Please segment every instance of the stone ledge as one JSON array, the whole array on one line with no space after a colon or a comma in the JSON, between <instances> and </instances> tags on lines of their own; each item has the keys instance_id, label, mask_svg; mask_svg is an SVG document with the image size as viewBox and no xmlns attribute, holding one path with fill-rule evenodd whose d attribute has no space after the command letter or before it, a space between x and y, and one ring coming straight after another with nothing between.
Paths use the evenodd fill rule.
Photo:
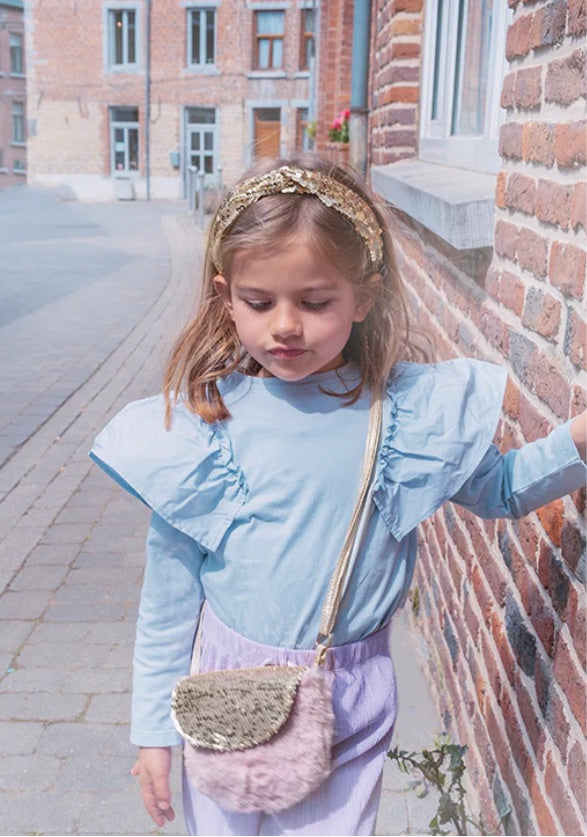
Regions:
<instances>
[{"instance_id":1,"label":"stone ledge","mask_svg":"<svg viewBox=\"0 0 587 837\"><path fill-rule=\"evenodd\" d=\"M489 174L424 162L420 160L409 160L381 166L372 166L370 170L371 179L374 189L391 204L427 228L459 251L493 246L496 175Z\"/></svg>"}]
</instances>

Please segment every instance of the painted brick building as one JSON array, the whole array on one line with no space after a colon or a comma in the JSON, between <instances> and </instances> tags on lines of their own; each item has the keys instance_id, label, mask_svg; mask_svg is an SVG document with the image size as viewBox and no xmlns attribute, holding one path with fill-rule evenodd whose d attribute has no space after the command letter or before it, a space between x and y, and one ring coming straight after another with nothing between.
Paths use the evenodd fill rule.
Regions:
<instances>
[{"instance_id":1,"label":"painted brick building","mask_svg":"<svg viewBox=\"0 0 587 837\"><path fill-rule=\"evenodd\" d=\"M472 356L504 364L510 373L504 409L496 440L504 450L540 436L578 412L585 404L585 338L586 191L585 68L586 5L584 0L504 0L463 4L425 0L375 0L373 7L370 134L371 182L398 209L393 228L400 262L422 325L436 340L439 357ZM420 560L414 587L417 621L426 639L429 671L440 710L454 738L469 745L468 770L485 820L491 828L503 814L506 834L582 834L586 828L585 706L585 491L552 503L517 521L483 522L450 503L421 528Z\"/></svg>"},{"instance_id":2,"label":"painted brick building","mask_svg":"<svg viewBox=\"0 0 587 837\"><path fill-rule=\"evenodd\" d=\"M97 199L124 196L181 197L185 192L185 171L190 164L205 172L209 184L216 182L221 165L223 182L233 181L256 156L291 151L307 142L304 131L310 107L314 11L311 0L129 0L80 0L75 4L57 0L32 0L27 5L29 128L29 183L66 186L79 198Z\"/></svg>"},{"instance_id":3,"label":"painted brick building","mask_svg":"<svg viewBox=\"0 0 587 837\"><path fill-rule=\"evenodd\" d=\"M0 188L24 183L26 179L26 100L25 45L23 7L23 0L0 0Z\"/></svg>"}]
</instances>

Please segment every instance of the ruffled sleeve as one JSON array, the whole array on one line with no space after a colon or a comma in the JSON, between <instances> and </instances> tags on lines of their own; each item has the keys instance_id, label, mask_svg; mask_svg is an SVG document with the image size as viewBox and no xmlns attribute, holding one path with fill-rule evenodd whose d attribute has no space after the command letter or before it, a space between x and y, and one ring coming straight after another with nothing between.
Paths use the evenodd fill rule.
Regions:
<instances>
[{"instance_id":1,"label":"ruffled sleeve","mask_svg":"<svg viewBox=\"0 0 587 837\"><path fill-rule=\"evenodd\" d=\"M225 437L181 405L174 409L171 429L167 431L164 425L164 402L161 395L131 403L112 419L97 437L90 452L91 458L121 486L140 499L168 523L193 539L205 550L215 550L246 499L247 489L243 474L233 461L230 446Z\"/></svg>"},{"instance_id":2,"label":"ruffled sleeve","mask_svg":"<svg viewBox=\"0 0 587 837\"><path fill-rule=\"evenodd\" d=\"M456 493L479 465L492 441L500 415L507 374L503 368L485 362L465 359L456 359L438 364L399 364L387 391L385 429L375 477L373 499L388 528L396 539L400 540Z\"/></svg>"}]
</instances>

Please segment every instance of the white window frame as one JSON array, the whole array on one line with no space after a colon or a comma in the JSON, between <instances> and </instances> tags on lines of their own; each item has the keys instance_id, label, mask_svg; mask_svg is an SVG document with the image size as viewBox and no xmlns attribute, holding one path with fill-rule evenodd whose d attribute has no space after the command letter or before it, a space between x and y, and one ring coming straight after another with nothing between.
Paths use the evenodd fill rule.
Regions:
<instances>
[{"instance_id":1,"label":"white window frame","mask_svg":"<svg viewBox=\"0 0 587 837\"><path fill-rule=\"evenodd\" d=\"M104 30L106 35L105 40L105 64L109 72L138 72L141 64L141 19L140 4L133 2L121 2L119 3L108 3L104 9L105 25ZM123 26L125 31L123 49L128 54L128 20L127 16L130 11L135 14L135 60L131 62L124 59L129 56L124 54L122 63L115 63L115 14L124 13Z\"/></svg>"},{"instance_id":2,"label":"white window frame","mask_svg":"<svg viewBox=\"0 0 587 837\"><path fill-rule=\"evenodd\" d=\"M217 43L217 21L216 8L211 4L208 6L195 6L187 9L187 65L189 69L197 69L214 68L216 65ZM193 16L197 14L200 18L200 57L205 59L198 62L192 60L193 44L192 40L193 24ZM213 48L214 52L213 61L207 62L206 14L212 12L214 21L214 44Z\"/></svg>"},{"instance_id":3,"label":"white window frame","mask_svg":"<svg viewBox=\"0 0 587 837\"><path fill-rule=\"evenodd\" d=\"M500 110L500 99L502 82L506 65L505 54L505 42L507 26L511 19L511 11L503 0L493 0L493 24L490 38L486 104L484 118L484 131L482 135L473 136L451 135L455 92L459 0L444 0L444 13L442 23L442 31L438 39L439 53L437 63L435 60L439 2L427 2L424 28L421 97L421 114L419 156L421 160L467 169L492 173L496 173L502 165L498 150L498 132L502 117ZM438 77L444 81L438 88L439 114L436 120L432 118L435 63L438 68Z\"/></svg>"},{"instance_id":4,"label":"white window frame","mask_svg":"<svg viewBox=\"0 0 587 837\"><path fill-rule=\"evenodd\" d=\"M109 107L111 172L113 176L129 176L138 177L140 173L140 114L139 109L135 106L116 105ZM125 157L125 167L120 169L116 169L116 144L115 133L116 129L120 129L124 131ZM129 144L129 130L136 130L137 134L137 169L132 169L128 164L130 159ZM115 111L128 108L132 108L137 110L137 121L132 121L114 120Z\"/></svg>"},{"instance_id":5,"label":"white window frame","mask_svg":"<svg viewBox=\"0 0 587 837\"><path fill-rule=\"evenodd\" d=\"M201 159L208 158L212 160L212 172L205 172L205 183L212 185L216 182L219 160L219 151L218 146L219 142L219 126L218 122L219 112L217 108L207 105L202 106L192 105L184 107L184 126L186 166L190 166L190 158L191 150L188 146L188 137L193 133L198 133L200 136L200 148L199 155ZM191 110L206 110L214 114L214 122L202 122L190 121L189 115ZM205 149L205 133L211 134L213 147L211 151Z\"/></svg>"},{"instance_id":6,"label":"white window frame","mask_svg":"<svg viewBox=\"0 0 587 837\"><path fill-rule=\"evenodd\" d=\"M11 109L11 134L12 136L11 145L22 146L26 145L25 134L25 106L23 101L13 101Z\"/></svg>"},{"instance_id":7,"label":"white window frame","mask_svg":"<svg viewBox=\"0 0 587 837\"><path fill-rule=\"evenodd\" d=\"M10 55L10 76L24 76L24 39L22 33L12 32L10 35L9 47ZM17 64L19 68L15 69L14 64ZM18 39L19 43L14 42Z\"/></svg>"}]
</instances>

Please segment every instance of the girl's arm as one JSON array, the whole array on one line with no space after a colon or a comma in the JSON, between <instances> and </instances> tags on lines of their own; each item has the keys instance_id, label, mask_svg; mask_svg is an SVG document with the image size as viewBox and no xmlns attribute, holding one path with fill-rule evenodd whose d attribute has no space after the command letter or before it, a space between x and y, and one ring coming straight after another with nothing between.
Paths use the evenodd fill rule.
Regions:
<instances>
[{"instance_id":1,"label":"girl's arm","mask_svg":"<svg viewBox=\"0 0 587 837\"><path fill-rule=\"evenodd\" d=\"M200 571L204 556L194 541L165 522L157 514L153 514L147 540L147 561L137 623L133 670L131 742L140 746L139 756L132 771L139 779L145 807L157 825L174 817L168 779L171 761L171 746L182 742L170 718L171 693L179 678L189 673L194 636L204 596L200 581Z\"/></svg>"},{"instance_id":2,"label":"girl's arm","mask_svg":"<svg viewBox=\"0 0 587 837\"><path fill-rule=\"evenodd\" d=\"M587 460L587 411L584 411L574 419L571 424L571 435L579 453L584 462Z\"/></svg>"},{"instance_id":3,"label":"girl's arm","mask_svg":"<svg viewBox=\"0 0 587 837\"><path fill-rule=\"evenodd\" d=\"M585 414L561 425L546 437L527 444L516 450L511 450L504 455L492 444L474 472L451 500L484 518L519 517L584 485L586 476L585 461Z\"/></svg>"}]
</instances>

